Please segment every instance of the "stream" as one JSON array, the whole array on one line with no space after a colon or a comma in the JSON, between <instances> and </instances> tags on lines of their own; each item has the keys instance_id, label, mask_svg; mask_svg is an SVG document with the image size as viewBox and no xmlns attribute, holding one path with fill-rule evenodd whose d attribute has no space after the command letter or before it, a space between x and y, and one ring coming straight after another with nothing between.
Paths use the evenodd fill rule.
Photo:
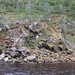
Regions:
<instances>
[{"instance_id":1,"label":"stream","mask_svg":"<svg viewBox=\"0 0 75 75\"><path fill-rule=\"evenodd\" d=\"M0 75L75 75L75 63L52 63L40 64L42 63L38 64L32 63L26 64L14 63L16 64L4 63L0 63Z\"/></svg>"}]
</instances>

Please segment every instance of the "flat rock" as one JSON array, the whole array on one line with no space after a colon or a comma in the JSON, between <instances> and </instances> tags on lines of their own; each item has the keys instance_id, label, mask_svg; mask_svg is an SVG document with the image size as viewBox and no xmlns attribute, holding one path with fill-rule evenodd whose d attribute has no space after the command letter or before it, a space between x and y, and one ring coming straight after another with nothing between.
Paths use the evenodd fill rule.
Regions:
<instances>
[{"instance_id":1,"label":"flat rock","mask_svg":"<svg viewBox=\"0 0 75 75\"><path fill-rule=\"evenodd\" d=\"M0 56L0 60L2 60L5 56L5 54L3 52Z\"/></svg>"},{"instance_id":2,"label":"flat rock","mask_svg":"<svg viewBox=\"0 0 75 75\"><path fill-rule=\"evenodd\" d=\"M27 59L29 61L36 61L36 56L32 55L30 56L28 56Z\"/></svg>"},{"instance_id":3,"label":"flat rock","mask_svg":"<svg viewBox=\"0 0 75 75\"><path fill-rule=\"evenodd\" d=\"M21 52L26 50L26 48L24 47L20 48L19 47L18 51L22 51Z\"/></svg>"},{"instance_id":4,"label":"flat rock","mask_svg":"<svg viewBox=\"0 0 75 75\"><path fill-rule=\"evenodd\" d=\"M71 60L75 62L75 57L70 57L70 61Z\"/></svg>"},{"instance_id":5,"label":"flat rock","mask_svg":"<svg viewBox=\"0 0 75 75\"><path fill-rule=\"evenodd\" d=\"M9 48L13 51L17 50L16 49L16 47Z\"/></svg>"}]
</instances>

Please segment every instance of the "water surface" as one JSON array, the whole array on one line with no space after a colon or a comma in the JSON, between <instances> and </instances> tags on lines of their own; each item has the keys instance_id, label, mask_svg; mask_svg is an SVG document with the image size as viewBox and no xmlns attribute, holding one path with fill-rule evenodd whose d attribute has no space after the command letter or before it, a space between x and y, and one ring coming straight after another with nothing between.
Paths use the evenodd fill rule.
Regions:
<instances>
[{"instance_id":1,"label":"water surface","mask_svg":"<svg viewBox=\"0 0 75 75\"><path fill-rule=\"evenodd\" d=\"M17 63L13 64L5 63L1 63L0 66L0 75L75 75L75 63L55 63L41 64L21 64Z\"/></svg>"}]
</instances>

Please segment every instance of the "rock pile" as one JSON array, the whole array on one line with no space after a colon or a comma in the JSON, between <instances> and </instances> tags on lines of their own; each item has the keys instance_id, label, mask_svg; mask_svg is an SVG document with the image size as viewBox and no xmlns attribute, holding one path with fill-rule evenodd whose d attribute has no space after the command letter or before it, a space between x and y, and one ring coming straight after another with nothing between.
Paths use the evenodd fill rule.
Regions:
<instances>
[{"instance_id":1,"label":"rock pile","mask_svg":"<svg viewBox=\"0 0 75 75\"><path fill-rule=\"evenodd\" d=\"M12 26L6 25L5 27L10 34L9 33L9 37L0 37L0 43L6 47L6 50L2 50L1 54L0 55L0 60L3 60L7 62L33 62L41 63L44 62L42 63L49 62L56 62L61 61L59 62L63 61L61 62L66 61L72 61L70 60L74 58L69 59L72 55L73 51L75 48L72 48L71 43L66 40L63 37L62 39L61 29L59 27L55 26L49 26L48 23L44 22L46 23L43 22L43 23L40 21L37 22L33 20L31 23L31 20L29 24L29 21L21 22L17 21L19 22L12 23Z\"/></svg>"}]
</instances>

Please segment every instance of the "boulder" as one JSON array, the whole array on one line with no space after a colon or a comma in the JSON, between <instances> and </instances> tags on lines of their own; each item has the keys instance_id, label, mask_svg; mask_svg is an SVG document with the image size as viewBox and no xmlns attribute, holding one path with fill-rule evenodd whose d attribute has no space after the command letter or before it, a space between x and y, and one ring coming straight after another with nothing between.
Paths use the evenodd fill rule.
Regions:
<instances>
[{"instance_id":1,"label":"boulder","mask_svg":"<svg viewBox=\"0 0 75 75\"><path fill-rule=\"evenodd\" d=\"M6 57L5 56L4 61L8 62L6 61L9 61L9 59L10 58Z\"/></svg>"},{"instance_id":2,"label":"boulder","mask_svg":"<svg viewBox=\"0 0 75 75\"><path fill-rule=\"evenodd\" d=\"M30 56L28 56L27 59L29 61L35 62L36 60L36 56L32 55Z\"/></svg>"},{"instance_id":3,"label":"boulder","mask_svg":"<svg viewBox=\"0 0 75 75\"><path fill-rule=\"evenodd\" d=\"M26 48L24 47L22 47L17 50L21 52L23 51L26 51Z\"/></svg>"},{"instance_id":4,"label":"boulder","mask_svg":"<svg viewBox=\"0 0 75 75\"><path fill-rule=\"evenodd\" d=\"M16 51L17 48L16 47L12 47L13 48L9 48L11 49L9 50Z\"/></svg>"},{"instance_id":5,"label":"boulder","mask_svg":"<svg viewBox=\"0 0 75 75\"><path fill-rule=\"evenodd\" d=\"M16 52L14 51L10 53L10 56L14 58L16 57L20 57L21 55L21 53L20 52Z\"/></svg>"},{"instance_id":6,"label":"boulder","mask_svg":"<svg viewBox=\"0 0 75 75\"><path fill-rule=\"evenodd\" d=\"M3 52L0 56L0 60L2 60L5 56L5 54Z\"/></svg>"},{"instance_id":7,"label":"boulder","mask_svg":"<svg viewBox=\"0 0 75 75\"><path fill-rule=\"evenodd\" d=\"M31 55L31 51L28 49L26 49L25 54L27 55Z\"/></svg>"},{"instance_id":8,"label":"boulder","mask_svg":"<svg viewBox=\"0 0 75 75\"><path fill-rule=\"evenodd\" d=\"M27 58L24 58L24 62L27 62Z\"/></svg>"},{"instance_id":9,"label":"boulder","mask_svg":"<svg viewBox=\"0 0 75 75\"><path fill-rule=\"evenodd\" d=\"M75 62L75 57L70 57L70 61L71 60Z\"/></svg>"},{"instance_id":10,"label":"boulder","mask_svg":"<svg viewBox=\"0 0 75 75\"><path fill-rule=\"evenodd\" d=\"M65 49L65 48L64 44L59 44L58 47L60 51L66 50Z\"/></svg>"},{"instance_id":11,"label":"boulder","mask_svg":"<svg viewBox=\"0 0 75 75\"><path fill-rule=\"evenodd\" d=\"M54 43L53 41L48 42L50 41L47 41L43 43L42 46L43 47L46 49L50 50L54 52L58 51L58 47L55 43L57 42Z\"/></svg>"},{"instance_id":12,"label":"boulder","mask_svg":"<svg viewBox=\"0 0 75 75\"><path fill-rule=\"evenodd\" d=\"M38 25L29 25L29 27L30 31L34 34L38 34L42 29L42 26L37 24Z\"/></svg>"}]
</instances>

